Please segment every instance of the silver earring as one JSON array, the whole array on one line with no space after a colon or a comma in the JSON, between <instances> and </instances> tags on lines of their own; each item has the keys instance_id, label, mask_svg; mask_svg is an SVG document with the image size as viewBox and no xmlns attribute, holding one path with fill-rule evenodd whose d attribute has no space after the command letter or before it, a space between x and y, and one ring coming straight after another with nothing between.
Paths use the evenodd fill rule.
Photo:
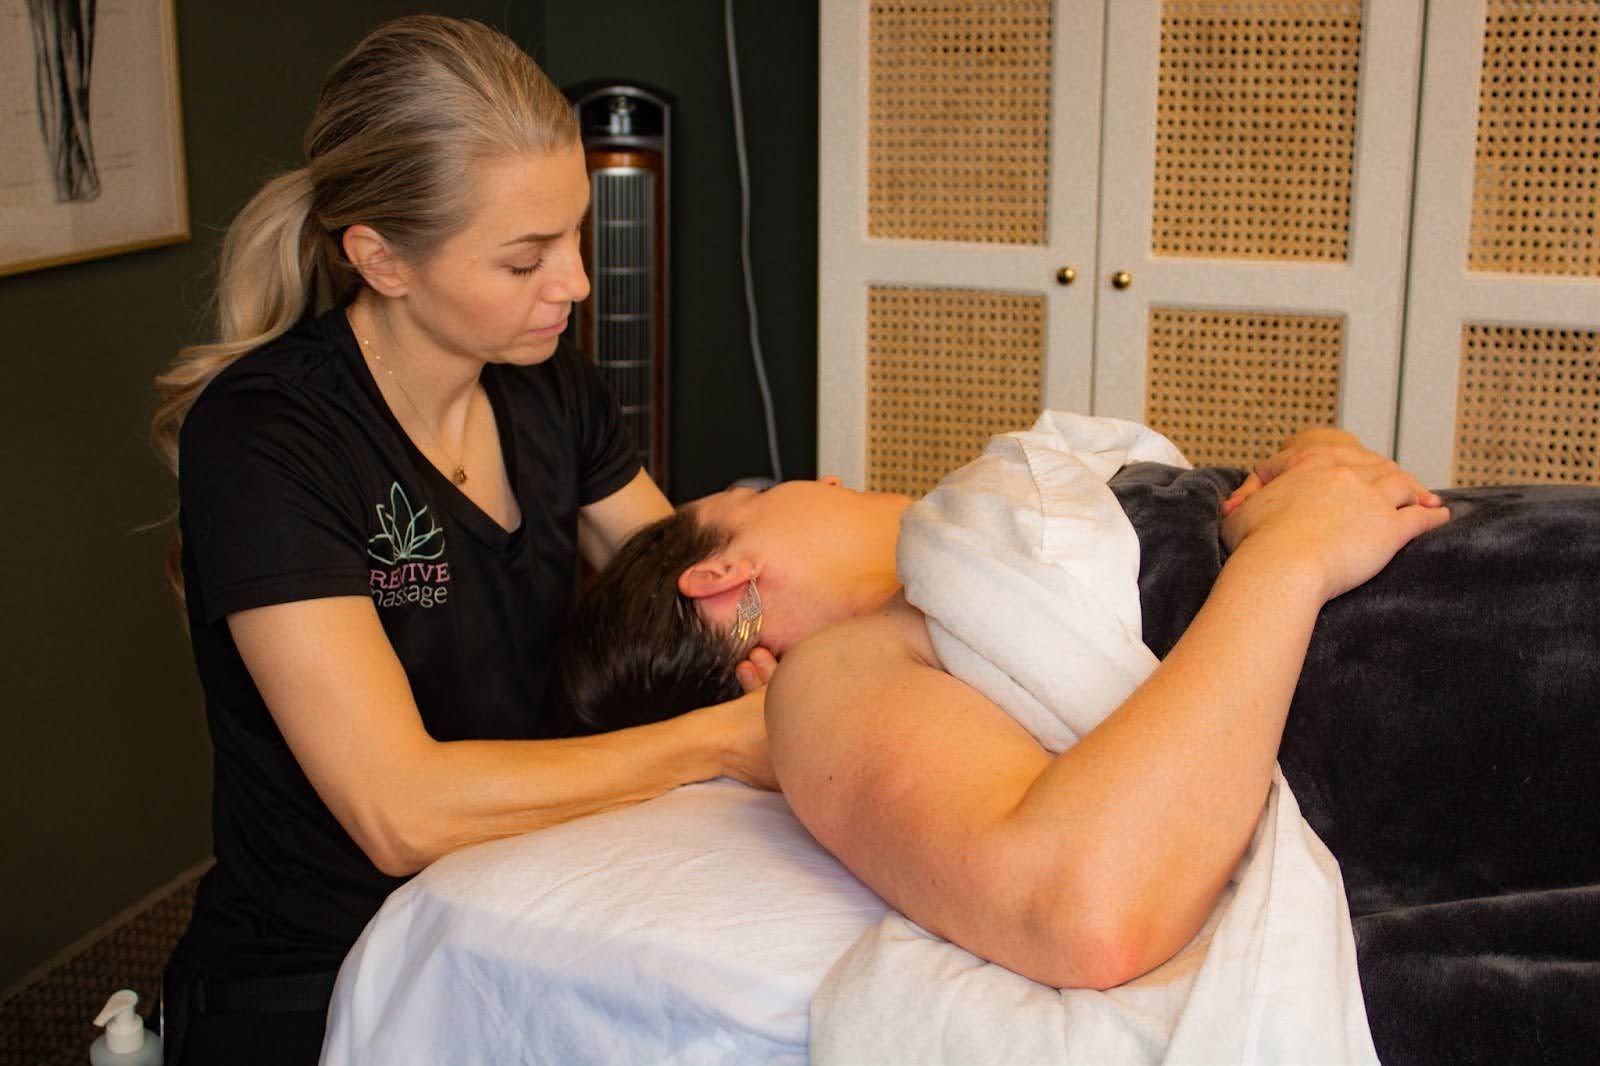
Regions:
<instances>
[{"instance_id":1,"label":"silver earring","mask_svg":"<svg viewBox=\"0 0 1600 1066\"><path fill-rule=\"evenodd\" d=\"M754 643L761 631L763 620L763 606L755 580L752 576L738 603L730 635L738 647L748 650Z\"/></svg>"}]
</instances>

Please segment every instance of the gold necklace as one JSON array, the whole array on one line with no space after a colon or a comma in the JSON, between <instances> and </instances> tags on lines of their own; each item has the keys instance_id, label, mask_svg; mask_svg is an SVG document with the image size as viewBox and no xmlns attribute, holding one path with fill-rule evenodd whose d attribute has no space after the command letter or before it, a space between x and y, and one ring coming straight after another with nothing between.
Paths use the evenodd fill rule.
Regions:
<instances>
[{"instance_id":1,"label":"gold necklace","mask_svg":"<svg viewBox=\"0 0 1600 1066\"><path fill-rule=\"evenodd\" d=\"M366 338L357 337L363 348L385 372L398 389L417 417L419 422L429 433L439 451L447 460L451 460L453 468L448 476L453 483L458 486L464 485L468 479L464 466L464 450L466 443L465 425L463 435L463 451L461 459L453 459L445 448L442 440L429 424L418 405L393 370ZM472 397L468 396L468 413L470 418Z\"/></svg>"}]
</instances>

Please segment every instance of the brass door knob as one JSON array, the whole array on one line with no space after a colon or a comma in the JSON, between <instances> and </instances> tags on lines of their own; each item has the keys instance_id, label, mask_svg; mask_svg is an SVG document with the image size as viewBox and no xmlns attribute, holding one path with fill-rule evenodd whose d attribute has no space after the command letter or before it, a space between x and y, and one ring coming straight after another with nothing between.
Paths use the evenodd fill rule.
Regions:
<instances>
[{"instance_id":1,"label":"brass door knob","mask_svg":"<svg viewBox=\"0 0 1600 1066\"><path fill-rule=\"evenodd\" d=\"M1075 268L1070 266L1062 266L1056 273L1056 279L1058 283L1063 286L1071 285L1075 281L1077 274Z\"/></svg>"},{"instance_id":2,"label":"brass door knob","mask_svg":"<svg viewBox=\"0 0 1600 1066\"><path fill-rule=\"evenodd\" d=\"M1111 277L1111 284L1113 288L1120 290L1124 290L1130 287L1133 281L1133 277L1131 273L1126 271L1117 271Z\"/></svg>"}]
</instances>

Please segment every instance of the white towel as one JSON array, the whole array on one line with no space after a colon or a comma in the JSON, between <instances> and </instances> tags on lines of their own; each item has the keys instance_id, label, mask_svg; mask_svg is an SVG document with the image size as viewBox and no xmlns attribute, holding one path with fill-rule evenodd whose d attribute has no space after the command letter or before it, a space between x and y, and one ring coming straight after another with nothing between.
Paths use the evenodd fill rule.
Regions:
<instances>
[{"instance_id":1,"label":"white towel","mask_svg":"<svg viewBox=\"0 0 1600 1066\"><path fill-rule=\"evenodd\" d=\"M1303 819L1281 772L1276 777L1248 853L1201 931L1178 955L1142 978L1108 991L1051 989L985 962L893 913L861 937L830 971L812 1005L811 1054L817 1066L875 1063L1377 1063L1361 996L1351 924L1336 861ZM908 599L926 614L933 643L947 669L1003 707L1052 753L1066 749L1111 712L1158 664L1141 640L1137 537L1106 482L1125 463L1148 460L1188 466L1171 442L1136 423L1047 411L1030 431L996 437L980 458L953 474L909 510L902 524L898 562Z\"/></svg>"}]
</instances>

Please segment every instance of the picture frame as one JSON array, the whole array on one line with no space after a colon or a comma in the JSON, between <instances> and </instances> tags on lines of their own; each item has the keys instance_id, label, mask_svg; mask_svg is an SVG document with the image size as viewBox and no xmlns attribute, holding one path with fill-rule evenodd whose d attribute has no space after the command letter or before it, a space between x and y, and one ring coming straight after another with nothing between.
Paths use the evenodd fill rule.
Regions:
<instances>
[{"instance_id":1,"label":"picture frame","mask_svg":"<svg viewBox=\"0 0 1600 1066\"><path fill-rule=\"evenodd\" d=\"M189 223L180 106L174 0L0 0L0 276L189 240Z\"/></svg>"}]
</instances>

